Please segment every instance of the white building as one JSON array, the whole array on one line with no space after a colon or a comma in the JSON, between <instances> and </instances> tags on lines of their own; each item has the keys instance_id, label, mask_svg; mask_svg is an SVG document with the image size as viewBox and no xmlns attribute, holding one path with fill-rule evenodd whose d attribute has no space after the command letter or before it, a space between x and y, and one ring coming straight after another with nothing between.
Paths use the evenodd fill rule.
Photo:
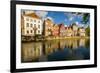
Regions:
<instances>
[{"instance_id":1,"label":"white building","mask_svg":"<svg viewBox=\"0 0 100 73\"><path fill-rule=\"evenodd\" d=\"M23 14L22 17L22 24L21 22L22 26L21 24L22 28L22 35L27 36L33 36L37 34L41 35L42 33L43 27L43 23L41 19L34 13L30 13L26 14Z\"/></svg>"}]
</instances>

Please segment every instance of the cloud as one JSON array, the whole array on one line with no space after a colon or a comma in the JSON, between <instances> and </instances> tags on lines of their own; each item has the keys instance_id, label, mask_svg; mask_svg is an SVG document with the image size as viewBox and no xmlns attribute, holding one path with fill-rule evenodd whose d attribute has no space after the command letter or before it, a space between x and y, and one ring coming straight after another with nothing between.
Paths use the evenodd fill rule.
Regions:
<instances>
[{"instance_id":1,"label":"cloud","mask_svg":"<svg viewBox=\"0 0 100 73\"><path fill-rule=\"evenodd\" d=\"M65 27L68 27L68 25L65 25Z\"/></svg>"},{"instance_id":2,"label":"cloud","mask_svg":"<svg viewBox=\"0 0 100 73\"><path fill-rule=\"evenodd\" d=\"M48 12L46 11L35 11L36 15L37 15L41 18L45 18L47 16Z\"/></svg>"},{"instance_id":3,"label":"cloud","mask_svg":"<svg viewBox=\"0 0 100 73\"><path fill-rule=\"evenodd\" d=\"M69 21L71 21L75 18L71 16L70 18L69 16Z\"/></svg>"},{"instance_id":4,"label":"cloud","mask_svg":"<svg viewBox=\"0 0 100 73\"><path fill-rule=\"evenodd\" d=\"M74 19L75 15L73 13L69 12L63 14L67 15L66 16L67 20L72 21Z\"/></svg>"},{"instance_id":5,"label":"cloud","mask_svg":"<svg viewBox=\"0 0 100 73\"><path fill-rule=\"evenodd\" d=\"M78 27L84 27L84 24L82 24L77 21L75 22L77 26L78 24Z\"/></svg>"},{"instance_id":6,"label":"cloud","mask_svg":"<svg viewBox=\"0 0 100 73\"><path fill-rule=\"evenodd\" d=\"M78 21L74 22L77 24L75 25L79 25L79 22Z\"/></svg>"},{"instance_id":7,"label":"cloud","mask_svg":"<svg viewBox=\"0 0 100 73\"><path fill-rule=\"evenodd\" d=\"M66 19L63 21L67 22L69 20Z\"/></svg>"},{"instance_id":8,"label":"cloud","mask_svg":"<svg viewBox=\"0 0 100 73\"><path fill-rule=\"evenodd\" d=\"M83 13L79 14L78 13L77 17L82 19L83 17Z\"/></svg>"},{"instance_id":9,"label":"cloud","mask_svg":"<svg viewBox=\"0 0 100 73\"><path fill-rule=\"evenodd\" d=\"M84 13L72 12L67 12L63 14L67 15L66 16L66 17L69 21L73 21L72 20L76 18L74 17L80 18L78 19L82 19L84 14Z\"/></svg>"},{"instance_id":10,"label":"cloud","mask_svg":"<svg viewBox=\"0 0 100 73\"><path fill-rule=\"evenodd\" d=\"M49 19L53 22L54 21L52 17L46 17L45 20L48 19Z\"/></svg>"}]
</instances>

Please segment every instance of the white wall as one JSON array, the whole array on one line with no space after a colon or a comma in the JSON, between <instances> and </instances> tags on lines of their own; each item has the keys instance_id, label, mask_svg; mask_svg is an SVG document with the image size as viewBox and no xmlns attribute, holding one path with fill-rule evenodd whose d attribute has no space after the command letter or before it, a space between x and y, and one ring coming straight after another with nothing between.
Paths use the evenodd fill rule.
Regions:
<instances>
[{"instance_id":1,"label":"white wall","mask_svg":"<svg viewBox=\"0 0 100 73\"><path fill-rule=\"evenodd\" d=\"M10 0L1 0L0 5L0 73L10 73ZM66 3L81 4L87 4L94 5L98 5L98 9L99 7L98 11L99 15L98 13L98 54L97 52L98 56L98 67L96 68L91 68L77 69L63 70L48 71L36 72L37 73L52 73L50 72L55 73L55 72L58 73L56 72L61 73L99 73L100 71L100 44L99 46L100 42L100 37L99 39L100 35L100 32L99 34L100 28L100 7L99 3L100 4L99 0L33 0L36 1L51 2Z\"/></svg>"}]
</instances>

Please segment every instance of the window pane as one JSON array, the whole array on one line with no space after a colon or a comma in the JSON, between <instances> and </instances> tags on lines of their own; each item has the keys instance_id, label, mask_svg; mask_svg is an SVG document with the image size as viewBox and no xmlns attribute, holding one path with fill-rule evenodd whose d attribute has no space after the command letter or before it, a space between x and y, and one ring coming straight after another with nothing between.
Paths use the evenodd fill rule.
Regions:
<instances>
[{"instance_id":1,"label":"window pane","mask_svg":"<svg viewBox=\"0 0 100 73\"><path fill-rule=\"evenodd\" d=\"M33 21L36 22L36 20Z\"/></svg>"},{"instance_id":2,"label":"window pane","mask_svg":"<svg viewBox=\"0 0 100 73\"><path fill-rule=\"evenodd\" d=\"M30 19L31 22L34 20Z\"/></svg>"},{"instance_id":3,"label":"window pane","mask_svg":"<svg viewBox=\"0 0 100 73\"><path fill-rule=\"evenodd\" d=\"M40 30L38 30L38 33L40 33Z\"/></svg>"},{"instance_id":4,"label":"window pane","mask_svg":"<svg viewBox=\"0 0 100 73\"><path fill-rule=\"evenodd\" d=\"M33 32L31 29L31 34Z\"/></svg>"},{"instance_id":5,"label":"window pane","mask_svg":"<svg viewBox=\"0 0 100 73\"><path fill-rule=\"evenodd\" d=\"M29 18L26 18L26 21L29 21Z\"/></svg>"},{"instance_id":6,"label":"window pane","mask_svg":"<svg viewBox=\"0 0 100 73\"><path fill-rule=\"evenodd\" d=\"M29 23L27 23L27 27L29 27Z\"/></svg>"},{"instance_id":7,"label":"window pane","mask_svg":"<svg viewBox=\"0 0 100 73\"><path fill-rule=\"evenodd\" d=\"M38 28L40 28L40 25L38 25Z\"/></svg>"},{"instance_id":8,"label":"window pane","mask_svg":"<svg viewBox=\"0 0 100 73\"><path fill-rule=\"evenodd\" d=\"M27 35L29 33L28 29L27 31Z\"/></svg>"},{"instance_id":9,"label":"window pane","mask_svg":"<svg viewBox=\"0 0 100 73\"><path fill-rule=\"evenodd\" d=\"M37 22L40 23L40 21Z\"/></svg>"},{"instance_id":10,"label":"window pane","mask_svg":"<svg viewBox=\"0 0 100 73\"><path fill-rule=\"evenodd\" d=\"M31 24L31 27L33 27L33 24Z\"/></svg>"},{"instance_id":11,"label":"window pane","mask_svg":"<svg viewBox=\"0 0 100 73\"><path fill-rule=\"evenodd\" d=\"M34 24L34 27L36 27L36 24Z\"/></svg>"}]
</instances>

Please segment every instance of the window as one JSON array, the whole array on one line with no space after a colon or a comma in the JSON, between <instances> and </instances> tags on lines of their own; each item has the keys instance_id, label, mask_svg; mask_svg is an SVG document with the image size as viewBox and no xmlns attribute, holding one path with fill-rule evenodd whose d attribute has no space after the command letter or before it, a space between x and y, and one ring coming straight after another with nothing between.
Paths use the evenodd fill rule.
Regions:
<instances>
[{"instance_id":1,"label":"window","mask_svg":"<svg viewBox=\"0 0 100 73\"><path fill-rule=\"evenodd\" d=\"M33 21L36 22L36 20Z\"/></svg>"},{"instance_id":2,"label":"window","mask_svg":"<svg viewBox=\"0 0 100 73\"><path fill-rule=\"evenodd\" d=\"M29 21L29 18L26 18L26 21Z\"/></svg>"},{"instance_id":3,"label":"window","mask_svg":"<svg viewBox=\"0 0 100 73\"><path fill-rule=\"evenodd\" d=\"M34 27L36 27L36 24L34 24Z\"/></svg>"},{"instance_id":4,"label":"window","mask_svg":"<svg viewBox=\"0 0 100 73\"><path fill-rule=\"evenodd\" d=\"M40 23L40 21L37 22Z\"/></svg>"},{"instance_id":5,"label":"window","mask_svg":"<svg viewBox=\"0 0 100 73\"><path fill-rule=\"evenodd\" d=\"M29 27L29 23L27 23L27 27Z\"/></svg>"},{"instance_id":6,"label":"window","mask_svg":"<svg viewBox=\"0 0 100 73\"><path fill-rule=\"evenodd\" d=\"M30 19L31 22L34 20Z\"/></svg>"},{"instance_id":7,"label":"window","mask_svg":"<svg viewBox=\"0 0 100 73\"><path fill-rule=\"evenodd\" d=\"M32 33L33 33L32 29L31 32Z\"/></svg>"},{"instance_id":8,"label":"window","mask_svg":"<svg viewBox=\"0 0 100 73\"><path fill-rule=\"evenodd\" d=\"M33 27L33 24L31 24L31 27Z\"/></svg>"},{"instance_id":9,"label":"window","mask_svg":"<svg viewBox=\"0 0 100 73\"><path fill-rule=\"evenodd\" d=\"M40 25L38 25L38 28L40 28Z\"/></svg>"},{"instance_id":10,"label":"window","mask_svg":"<svg viewBox=\"0 0 100 73\"><path fill-rule=\"evenodd\" d=\"M40 33L40 30L38 30L38 33Z\"/></svg>"},{"instance_id":11,"label":"window","mask_svg":"<svg viewBox=\"0 0 100 73\"><path fill-rule=\"evenodd\" d=\"M27 34L29 34L29 31L27 29Z\"/></svg>"}]
</instances>

